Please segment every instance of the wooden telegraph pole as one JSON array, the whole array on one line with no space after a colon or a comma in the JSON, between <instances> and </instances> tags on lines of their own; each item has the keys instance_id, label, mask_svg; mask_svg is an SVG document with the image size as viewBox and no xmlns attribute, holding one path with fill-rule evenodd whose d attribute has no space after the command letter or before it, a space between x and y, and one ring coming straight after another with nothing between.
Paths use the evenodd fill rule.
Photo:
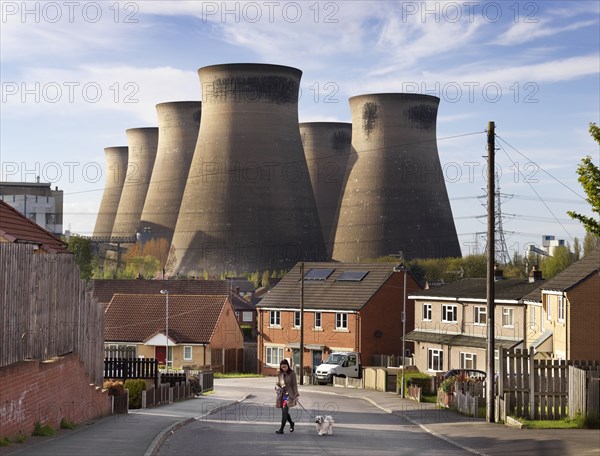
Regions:
<instances>
[{"instance_id":1,"label":"wooden telegraph pole","mask_svg":"<svg viewBox=\"0 0 600 456\"><path fill-rule=\"evenodd\" d=\"M487 318L488 322L487 331L487 384L486 388L487 406L486 420L490 423L495 422L495 399L494 394L495 372L495 308L494 303L495 299L494 276L495 254L495 152L495 124L491 120L488 125L487 138L488 153L487 192L488 199L487 204L488 211L487 224L487 285L486 289L487 303Z\"/></svg>"}]
</instances>

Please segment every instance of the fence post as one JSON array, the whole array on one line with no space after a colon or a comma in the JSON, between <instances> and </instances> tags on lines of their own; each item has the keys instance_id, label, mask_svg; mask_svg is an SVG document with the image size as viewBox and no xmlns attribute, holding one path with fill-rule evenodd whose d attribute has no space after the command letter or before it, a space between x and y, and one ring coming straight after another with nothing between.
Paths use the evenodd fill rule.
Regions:
<instances>
[{"instance_id":1,"label":"fence post","mask_svg":"<svg viewBox=\"0 0 600 456\"><path fill-rule=\"evenodd\" d=\"M529 402L529 416L531 420L534 420L536 415L535 402L535 380L536 374L535 370L534 353L534 349L532 345L529 348Z\"/></svg>"},{"instance_id":2,"label":"fence post","mask_svg":"<svg viewBox=\"0 0 600 456\"><path fill-rule=\"evenodd\" d=\"M141 408L143 409L147 408L147 394L146 390L142 390L141 404Z\"/></svg>"}]
</instances>

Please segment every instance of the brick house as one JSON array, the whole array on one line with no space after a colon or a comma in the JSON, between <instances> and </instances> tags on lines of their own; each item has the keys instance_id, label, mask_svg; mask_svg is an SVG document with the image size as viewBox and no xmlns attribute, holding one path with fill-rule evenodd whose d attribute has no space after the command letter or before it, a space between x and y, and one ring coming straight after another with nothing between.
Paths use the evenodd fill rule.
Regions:
<instances>
[{"instance_id":1,"label":"brick house","mask_svg":"<svg viewBox=\"0 0 600 456\"><path fill-rule=\"evenodd\" d=\"M540 290L536 290L525 297L525 301L529 308L527 313L528 325L527 348L534 347L537 358L547 359L580 360L600 360L600 249L587 255L544 283Z\"/></svg>"},{"instance_id":2,"label":"brick house","mask_svg":"<svg viewBox=\"0 0 600 456\"><path fill-rule=\"evenodd\" d=\"M415 329L407 335L407 341L414 341L414 362L419 371L433 375L454 368L464 368L486 370L487 360L487 299L486 294L487 278L470 278L411 294L409 298L414 300L415 310ZM496 356L500 348L522 348L527 330L523 297L541 286L541 275L537 273L528 279L504 279L498 274L495 281L495 340Z\"/></svg>"},{"instance_id":3,"label":"brick house","mask_svg":"<svg viewBox=\"0 0 600 456\"><path fill-rule=\"evenodd\" d=\"M166 295L159 294L141 295L115 294L106 310L104 331L106 348L116 348L133 347L137 357L156 358L160 364L166 364L168 347L168 365L176 370L188 366L211 366L217 363L222 365L223 357L218 353L233 349L243 349L244 345L243 336L228 295L180 295L169 293L168 332L167 337L166 310Z\"/></svg>"},{"instance_id":4,"label":"brick house","mask_svg":"<svg viewBox=\"0 0 600 456\"><path fill-rule=\"evenodd\" d=\"M260 372L267 375L275 374L282 359L286 358L295 365L300 363L301 289L303 284L304 320L304 344L303 365L313 369L333 351L361 351L363 365L369 365L374 354L399 355L402 350L403 273L392 272L396 264L388 263L357 264L352 263L312 262L304 264L304 275L301 283L301 265L297 264L257 305L258 315L258 353ZM407 300L406 332L413 329L413 305ZM411 293L421 288L408 272L407 275L407 289Z\"/></svg>"}]
</instances>

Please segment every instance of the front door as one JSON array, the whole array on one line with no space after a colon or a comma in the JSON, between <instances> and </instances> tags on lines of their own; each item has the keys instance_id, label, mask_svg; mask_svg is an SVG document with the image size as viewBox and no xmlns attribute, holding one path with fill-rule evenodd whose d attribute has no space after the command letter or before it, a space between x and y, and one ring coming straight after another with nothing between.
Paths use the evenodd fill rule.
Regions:
<instances>
[{"instance_id":1,"label":"front door","mask_svg":"<svg viewBox=\"0 0 600 456\"><path fill-rule=\"evenodd\" d=\"M164 346L156 346L155 349L155 357L158 361L158 364L162 365L166 365L166 347Z\"/></svg>"},{"instance_id":2,"label":"front door","mask_svg":"<svg viewBox=\"0 0 600 456\"><path fill-rule=\"evenodd\" d=\"M312 368L313 374L315 373L316 369L319 365L323 363L322 355L323 355L321 350L313 350L312 353Z\"/></svg>"}]
</instances>

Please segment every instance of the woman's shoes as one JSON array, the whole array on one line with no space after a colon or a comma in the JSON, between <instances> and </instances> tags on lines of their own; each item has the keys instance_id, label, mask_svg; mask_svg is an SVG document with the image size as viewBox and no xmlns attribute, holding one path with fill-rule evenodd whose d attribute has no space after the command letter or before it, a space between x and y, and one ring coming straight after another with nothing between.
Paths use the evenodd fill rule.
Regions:
<instances>
[{"instance_id":1,"label":"woman's shoes","mask_svg":"<svg viewBox=\"0 0 600 456\"><path fill-rule=\"evenodd\" d=\"M290 426L290 433L293 433L294 431L294 424L293 422Z\"/></svg>"},{"instance_id":2,"label":"woman's shoes","mask_svg":"<svg viewBox=\"0 0 600 456\"><path fill-rule=\"evenodd\" d=\"M277 434L282 434L285 432L281 429L278 430L274 432Z\"/></svg>"}]
</instances>

